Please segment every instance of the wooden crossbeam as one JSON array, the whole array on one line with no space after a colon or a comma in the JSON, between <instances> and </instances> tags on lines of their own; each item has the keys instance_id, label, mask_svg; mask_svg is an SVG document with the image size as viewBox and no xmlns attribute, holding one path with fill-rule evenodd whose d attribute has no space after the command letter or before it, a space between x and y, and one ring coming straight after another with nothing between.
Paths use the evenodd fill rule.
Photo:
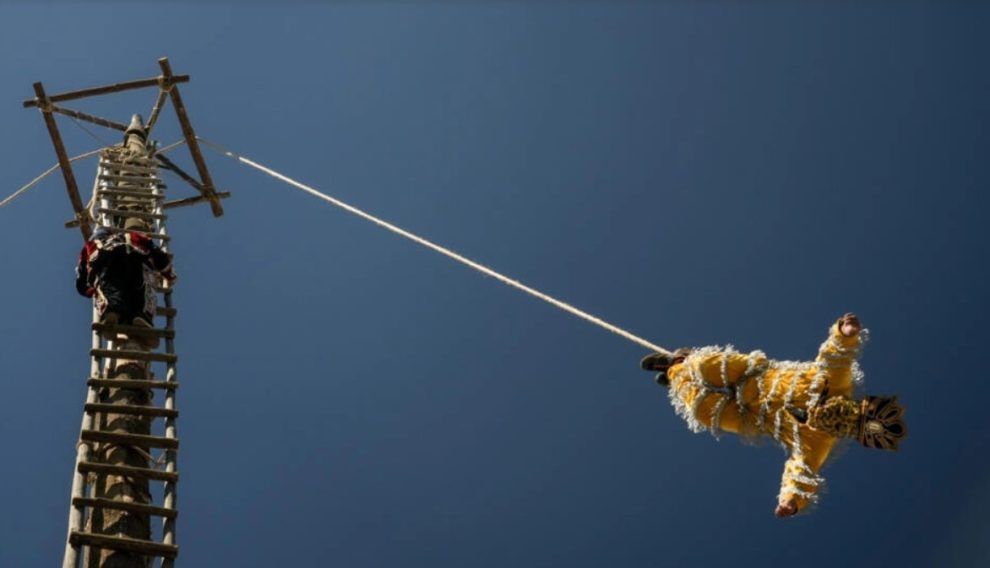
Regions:
<instances>
[{"instance_id":1,"label":"wooden crossbeam","mask_svg":"<svg viewBox=\"0 0 990 568\"><path fill-rule=\"evenodd\" d=\"M164 168L170 170L193 187L205 195L207 190L202 184L163 154L158 154L156 157Z\"/></svg>"},{"instance_id":2,"label":"wooden crossbeam","mask_svg":"<svg viewBox=\"0 0 990 568\"><path fill-rule=\"evenodd\" d=\"M159 178L144 176L136 175L99 174L99 179L104 180L121 183L126 183L140 185L156 185L161 183Z\"/></svg>"},{"instance_id":3,"label":"wooden crossbeam","mask_svg":"<svg viewBox=\"0 0 990 568\"><path fill-rule=\"evenodd\" d=\"M177 510L140 503L134 502L115 501L110 499L96 498L81 498L77 497L72 500L73 505L80 507L92 507L97 508L122 510L138 514L153 515L169 518L175 518L178 514Z\"/></svg>"},{"instance_id":4,"label":"wooden crossbeam","mask_svg":"<svg viewBox=\"0 0 990 568\"><path fill-rule=\"evenodd\" d=\"M90 403L84 406L85 412L145 416L157 417L178 418L178 410L149 406L145 406L126 404L112 404Z\"/></svg>"},{"instance_id":5,"label":"wooden crossbeam","mask_svg":"<svg viewBox=\"0 0 990 568\"><path fill-rule=\"evenodd\" d=\"M179 476L178 473L164 471L147 468L142 468L130 466L123 466L90 462L83 462L78 464L78 471L82 473L95 473L101 475L117 475L131 477L141 479L146 479L159 481L176 482Z\"/></svg>"},{"instance_id":6,"label":"wooden crossbeam","mask_svg":"<svg viewBox=\"0 0 990 568\"><path fill-rule=\"evenodd\" d=\"M97 442L118 445L131 445L146 448L153 448L176 449L180 446L177 439L155 436L94 430L82 430L80 436L80 440L87 442Z\"/></svg>"},{"instance_id":7,"label":"wooden crossbeam","mask_svg":"<svg viewBox=\"0 0 990 568\"><path fill-rule=\"evenodd\" d=\"M97 196L113 196L117 197L121 196L128 197L144 198L148 201L157 201L162 199L164 197L159 193L152 193L147 191L116 189L97 189Z\"/></svg>"},{"instance_id":8,"label":"wooden crossbeam","mask_svg":"<svg viewBox=\"0 0 990 568\"><path fill-rule=\"evenodd\" d=\"M127 130L127 125L78 111L58 106L50 105L53 112L65 115L70 117L89 122L108 128L118 130L123 132Z\"/></svg>"},{"instance_id":9,"label":"wooden crossbeam","mask_svg":"<svg viewBox=\"0 0 990 568\"><path fill-rule=\"evenodd\" d=\"M86 381L88 386L107 388L117 388L141 390L156 389L177 389L180 383L169 381L139 380L90 378Z\"/></svg>"},{"instance_id":10,"label":"wooden crossbeam","mask_svg":"<svg viewBox=\"0 0 990 568\"><path fill-rule=\"evenodd\" d=\"M157 556L167 558L175 558L178 553L178 546L169 545L121 536L112 536L89 533L82 531L72 531L69 537L70 543L77 546L83 545L106 549L127 551L139 554Z\"/></svg>"},{"instance_id":11,"label":"wooden crossbeam","mask_svg":"<svg viewBox=\"0 0 990 568\"><path fill-rule=\"evenodd\" d=\"M157 220L166 219L165 215L150 213L146 213L141 211L137 211L114 209L100 208L96 211L101 214L106 214L119 217L128 218L135 218L145 220Z\"/></svg>"},{"instance_id":12,"label":"wooden crossbeam","mask_svg":"<svg viewBox=\"0 0 990 568\"><path fill-rule=\"evenodd\" d=\"M122 171L130 173L151 174L157 174L159 170L155 167L147 167L139 166L129 163L126 164L105 159L100 161L100 167L110 170L117 171Z\"/></svg>"},{"instance_id":13,"label":"wooden crossbeam","mask_svg":"<svg viewBox=\"0 0 990 568\"><path fill-rule=\"evenodd\" d=\"M46 94L41 82L37 82L33 85L37 98L42 104L41 109L44 120L52 141L75 215L84 239L88 240L91 235L90 217L81 199L70 161L59 132L52 111L51 99Z\"/></svg>"},{"instance_id":14,"label":"wooden crossbeam","mask_svg":"<svg viewBox=\"0 0 990 568\"><path fill-rule=\"evenodd\" d=\"M90 349L91 356L101 358L161 362L174 363L178 360L176 354L132 350Z\"/></svg>"},{"instance_id":15,"label":"wooden crossbeam","mask_svg":"<svg viewBox=\"0 0 990 568\"><path fill-rule=\"evenodd\" d=\"M155 102L150 113L149 118L145 126L146 133L150 137L151 132L158 119L160 113L168 96L168 90L160 89Z\"/></svg>"},{"instance_id":16,"label":"wooden crossbeam","mask_svg":"<svg viewBox=\"0 0 990 568\"><path fill-rule=\"evenodd\" d=\"M195 196L191 197L164 202L163 206L165 209L169 209L194 205L210 200L205 196ZM214 193L218 199L225 199L230 197L231 193L226 191Z\"/></svg>"},{"instance_id":17,"label":"wooden crossbeam","mask_svg":"<svg viewBox=\"0 0 990 568\"><path fill-rule=\"evenodd\" d=\"M214 217L223 216L223 208L215 192L215 186L208 170L183 102L167 58L159 58L159 63L165 83L169 85L169 93L186 142L200 177L203 194L209 200Z\"/></svg>"},{"instance_id":18,"label":"wooden crossbeam","mask_svg":"<svg viewBox=\"0 0 990 568\"><path fill-rule=\"evenodd\" d=\"M162 202L162 206L165 210L190 206L209 201L209 198L202 195ZM104 195L140 197L144 197L160 199L161 195L154 195L136 191L132 192L121 190L98 190L98 195ZM217 199L227 199L232 195L229 191L216 192ZM65 228L73 228L79 225L78 220L71 220L64 223ZM161 235L143 232L141 233L156 238L161 238Z\"/></svg>"},{"instance_id":19,"label":"wooden crossbeam","mask_svg":"<svg viewBox=\"0 0 990 568\"><path fill-rule=\"evenodd\" d=\"M159 77L125 82L62 93L50 96L47 100L51 103L55 103L122 91L142 88L167 86L188 82L191 78L187 75L171 75L167 78ZM26 100L22 103L24 108L39 106L43 99L39 98Z\"/></svg>"}]
</instances>

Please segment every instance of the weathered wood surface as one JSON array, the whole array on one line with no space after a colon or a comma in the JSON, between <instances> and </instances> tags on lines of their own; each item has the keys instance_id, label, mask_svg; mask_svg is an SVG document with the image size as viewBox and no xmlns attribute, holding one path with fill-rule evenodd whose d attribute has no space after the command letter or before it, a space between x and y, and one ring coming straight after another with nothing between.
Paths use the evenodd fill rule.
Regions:
<instances>
[{"instance_id":1,"label":"weathered wood surface","mask_svg":"<svg viewBox=\"0 0 990 568\"><path fill-rule=\"evenodd\" d=\"M153 78L130 81L66 92L53 95L48 98L50 102L55 103L128 90L151 87L161 87L163 80L162 76ZM191 78L187 75L171 75L166 81L171 84L187 83ZM39 106L39 98L23 100L23 107L28 108Z\"/></svg>"},{"instance_id":2,"label":"weathered wood surface","mask_svg":"<svg viewBox=\"0 0 990 568\"><path fill-rule=\"evenodd\" d=\"M52 105L51 108L53 112L65 115L77 119L89 122L101 126L121 131L126 131L127 127L126 125L107 119L88 114L80 111Z\"/></svg>"},{"instance_id":3,"label":"weathered wood surface","mask_svg":"<svg viewBox=\"0 0 990 568\"><path fill-rule=\"evenodd\" d=\"M178 480L179 474L175 472L168 472L155 469L88 462L81 462L77 469L82 473L92 473L100 475L114 475L139 479L144 479L158 481L169 481L174 482Z\"/></svg>"},{"instance_id":4,"label":"weathered wood surface","mask_svg":"<svg viewBox=\"0 0 990 568\"><path fill-rule=\"evenodd\" d=\"M111 174L99 174L99 179L108 181L121 182L130 184L147 185L156 185L161 183L160 179L156 177L150 177L134 176Z\"/></svg>"},{"instance_id":5,"label":"weathered wood surface","mask_svg":"<svg viewBox=\"0 0 990 568\"><path fill-rule=\"evenodd\" d=\"M205 196L210 200L211 207L214 217L223 216L223 209L215 193L215 186L208 170L177 85L173 84L169 92L185 139L200 177ZM167 58L160 58L159 63L164 77L169 78L173 76L171 68Z\"/></svg>"},{"instance_id":6,"label":"weathered wood surface","mask_svg":"<svg viewBox=\"0 0 990 568\"><path fill-rule=\"evenodd\" d=\"M97 196L104 195L110 197L126 197L145 198L149 201L156 201L160 200L165 196L160 193L149 191L134 190L114 189L97 189Z\"/></svg>"},{"instance_id":7,"label":"weathered wood surface","mask_svg":"<svg viewBox=\"0 0 990 568\"><path fill-rule=\"evenodd\" d=\"M100 167L112 170L119 170L129 172L147 174L154 174L158 172L158 169L154 167L141 166L129 163L118 162L109 160L104 160L100 162Z\"/></svg>"},{"instance_id":8,"label":"weathered wood surface","mask_svg":"<svg viewBox=\"0 0 990 568\"><path fill-rule=\"evenodd\" d=\"M122 217L128 217L146 220L152 220L167 219L166 215L127 210L100 208L97 211L102 214L107 214Z\"/></svg>"},{"instance_id":9,"label":"weathered wood surface","mask_svg":"<svg viewBox=\"0 0 990 568\"><path fill-rule=\"evenodd\" d=\"M96 413L92 429L82 429L79 441L95 445L98 462L112 466L140 469L150 469L148 449L162 446L161 438L151 435L152 417L117 413ZM85 531L97 537L123 538L152 545L151 520L147 513L121 509L91 508ZM89 495L73 495L74 499L86 497L147 505L151 505L151 495L148 478L123 475L119 473L96 474ZM149 391L120 388L125 380L148 380L147 365L118 361L117 367L111 367L110 381L115 387L100 390L96 404L148 406L151 397ZM102 545L95 547L90 544L86 560L92 568L138 568L146 565L145 560L139 553L146 554L147 546L140 550L130 546Z\"/></svg>"},{"instance_id":10,"label":"weathered wood surface","mask_svg":"<svg viewBox=\"0 0 990 568\"><path fill-rule=\"evenodd\" d=\"M168 97L168 91L165 89L160 89L153 106L146 124L146 131L149 136L159 117L160 113L164 106L164 104Z\"/></svg>"},{"instance_id":11,"label":"weathered wood surface","mask_svg":"<svg viewBox=\"0 0 990 568\"><path fill-rule=\"evenodd\" d=\"M50 99L46 95L42 83L36 82L33 86L39 101L43 102L42 114L54 147L70 200L83 237L87 241L91 235L91 228L89 220L89 216L81 199L71 163L50 108Z\"/></svg>"},{"instance_id":12,"label":"weathered wood surface","mask_svg":"<svg viewBox=\"0 0 990 568\"><path fill-rule=\"evenodd\" d=\"M141 434L101 431L102 430L82 430L80 439L84 441L98 442L123 446L135 446L145 448L165 448L174 449L178 448L178 440L155 436Z\"/></svg>"},{"instance_id":13,"label":"weathered wood surface","mask_svg":"<svg viewBox=\"0 0 990 568\"><path fill-rule=\"evenodd\" d=\"M114 334L118 333L137 336L147 336L165 338L174 338L176 332L172 329L166 329L148 328L139 326L116 324L92 323L90 329L103 333L109 333Z\"/></svg>"},{"instance_id":14,"label":"weathered wood surface","mask_svg":"<svg viewBox=\"0 0 990 568\"><path fill-rule=\"evenodd\" d=\"M106 509L113 509L127 511L142 514L173 518L177 516L178 512L174 510L152 505L131 502L115 501L106 499L88 498L73 498L73 504L78 506L95 507Z\"/></svg>"},{"instance_id":15,"label":"weathered wood surface","mask_svg":"<svg viewBox=\"0 0 990 568\"><path fill-rule=\"evenodd\" d=\"M171 363L176 362L178 357L174 354L150 352L149 351L129 350L91 349L90 355L94 357L98 357L122 360L145 361L153 361Z\"/></svg>"},{"instance_id":16,"label":"weathered wood surface","mask_svg":"<svg viewBox=\"0 0 990 568\"><path fill-rule=\"evenodd\" d=\"M154 389L177 389L180 383L173 381L139 380L91 378L87 382L88 386L107 388L115 388L145 390Z\"/></svg>"},{"instance_id":17,"label":"weathered wood surface","mask_svg":"<svg viewBox=\"0 0 990 568\"><path fill-rule=\"evenodd\" d=\"M175 558L178 553L178 546L158 543L153 541L117 536L112 536L90 533L82 531L74 531L70 537L70 541L77 545L84 545L96 548L117 551L124 551L143 555ZM142 566L146 565L142 559Z\"/></svg>"},{"instance_id":18,"label":"weathered wood surface","mask_svg":"<svg viewBox=\"0 0 990 568\"><path fill-rule=\"evenodd\" d=\"M174 418L178 417L178 411L173 409L166 409L153 406L137 405L126 405L98 403L84 404L84 411L92 413L107 413L126 414L142 416L165 417L169 417Z\"/></svg>"},{"instance_id":19,"label":"weathered wood surface","mask_svg":"<svg viewBox=\"0 0 990 568\"><path fill-rule=\"evenodd\" d=\"M166 209L170 209L195 205L209 200L209 198L202 196L196 196L192 197L169 201L165 202L162 206ZM230 192L223 191L225 192L217 192L215 195L220 199L225 199L230 197Z\"/></svg>"},{"instance_id":20,"label":"weathered wood surface","mask_svg":"<svg viewBox=\"0 0 990 568\"><path fill-rule=\"evenodd\" d=\"M171 171L206 196L206 188L197 180L178 166L166 156L161 154L155 156L161 163L163 167Z\"/></svg>"}]
</instances>

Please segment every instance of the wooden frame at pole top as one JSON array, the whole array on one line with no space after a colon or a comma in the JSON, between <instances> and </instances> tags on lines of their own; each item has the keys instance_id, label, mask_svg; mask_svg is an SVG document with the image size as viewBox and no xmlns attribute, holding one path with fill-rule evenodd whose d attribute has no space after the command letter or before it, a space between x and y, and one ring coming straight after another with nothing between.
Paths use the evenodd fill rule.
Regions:
<instances>
[{"instance_id":1,"label":"wooden frame at pole top","mask_svg":"<svg viewBox=\"0 0 990 568\"><path fill-rule=\"evenodd\" d=\"M230 194L217 191L202 154L199 144L177 85L189 82L189 75L174 75L167 57L158 59L162 74L156 77L48 95L41 82L34 83L35 98L22 101L24 108L37 107L42 114L54 148L74 213L74 219L66 226L78 226L84 239L89 239L92 232L92 219L82 200L69 157L54 117L58 113L120 131L126 131L127 126L117 122L74 110L56 106L54 103L142 88L157 87L159 91L152 112L151 120L147 126L149 130L155 123L166 99L172 101L186 143L200 179L196 179L180 170L182 177L200 193L199 197L178 201L182 206L207 201L215 218L223 215L221 200ZM174 163L170 169L178 170Z\"/></svg>"}]
</instances>

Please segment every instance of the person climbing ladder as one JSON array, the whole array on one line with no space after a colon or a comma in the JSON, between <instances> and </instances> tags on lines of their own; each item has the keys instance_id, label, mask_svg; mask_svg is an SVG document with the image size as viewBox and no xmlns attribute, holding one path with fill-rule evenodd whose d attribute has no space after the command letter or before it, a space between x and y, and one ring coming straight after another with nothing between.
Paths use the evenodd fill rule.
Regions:
<instances>
[{"instance_id":1,"label":"person climbing ladder","mask_svg":"<svg viewBox=\"0 0 990 568\"><path fill-rule=\"evenodd\" d=\"M81 295L94 298L101 323L132 325L151 328L156 306L155 287L158 275L173 284L177 277L172 269L171 256L155 245L144 233L150 230L148 224L138 218L126 218L123 232L114 232L104 227L98 228L81 249L76 269L76 289Z\"/></svg>"}]
</instances>

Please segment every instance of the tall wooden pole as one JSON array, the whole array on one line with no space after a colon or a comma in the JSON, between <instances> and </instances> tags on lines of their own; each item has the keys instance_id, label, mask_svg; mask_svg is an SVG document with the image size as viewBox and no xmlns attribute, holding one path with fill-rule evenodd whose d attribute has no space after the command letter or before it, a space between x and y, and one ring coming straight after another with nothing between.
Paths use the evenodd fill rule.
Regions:
<instances>
[{"instance_id":1,"label":"tall wooden pole","mask_svg":"<svg viewBox=\"0 0 990 568\"><path fill-rule=\"evenodd\" d=\"M151 518L147 513L117 509L95 509L89 520L89 532L151 541ZM93 488L94 498L128 503L151 504L151 496L148 480L115 475L99 476ZM86 568L148 568L148 558L138 553L120 550L92 548L83 561ZM108 413L99 414L99 430L119 434L151 435L151 417L129 414ZM150 466L147 452L132 446L105 443L100 446L103 464L146 468ZM132 406L149 404L150 391L125 388L108 388L100 397L100 403ZM111 379L136 380L150 380L150 362L119 359L108 375ZM137 122L132 121L131 128L139 127L125 135L124 151L136 158L149 158L149 152L139 117L135 117ZM147 351L147 348L135 342L128 342L123 349ZM132 191L141 191L138 185Z\"/></svg>"}]
</instances>

